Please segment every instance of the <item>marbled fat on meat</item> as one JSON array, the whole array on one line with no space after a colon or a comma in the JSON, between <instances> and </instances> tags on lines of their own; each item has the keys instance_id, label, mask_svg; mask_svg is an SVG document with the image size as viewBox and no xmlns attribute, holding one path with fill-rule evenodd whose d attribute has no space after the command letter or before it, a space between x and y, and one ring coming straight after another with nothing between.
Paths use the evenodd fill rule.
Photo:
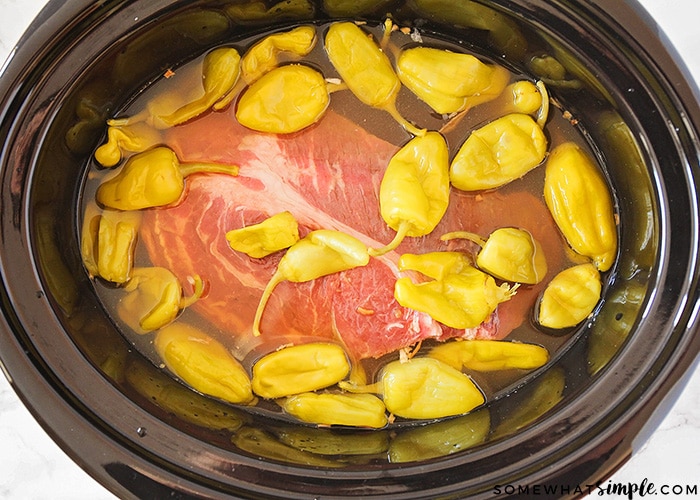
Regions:
<instances>
[{"instance_id":1,"label":"marbled fat on meat","mask_svg":"<svg viewBox=\"0 0 700 500\"><path fill-rule=\"evenodd\" d=\"M439 228L429 237L407 240L397 251L370 261L369 265L304 283L282 283L274 290L261 324L262 338L253 338L251 331L255 308L283 253L256 260L229 248L225 232L256 223L280 211L290 211L299 223L302 236L313 229L336 229L353 235L371 247L381 247L394 236L379 216L378 189L385 166L398 147L371 135L338 114L328 113L315 127L284 137L252 132L239 126L229 113L213 113L192 123L172 129L166 141L183 161L213 161L240 165L239 177L206 174L189 176L183 198L174 206L146 211L141 235L153 264L170 268L182 281L197 273L207 282L207 294L193 306L205 319L235 338L240 350L247 351L260 342L281 345L311 339L340 339L353 359L378 357L428 338L475 337L488 338L505 336L518 322L504 321L505 303L488 322L473 331L456 331L436 322L426 314L401 307L393 298L393 286L398 273L395 263L399 253L446 249L436 238L448 230L464 229L469 219L478 225L478 217L472 217L475 203L484 203L473 196L456 196Z\"/></svg>"}]
</instances>

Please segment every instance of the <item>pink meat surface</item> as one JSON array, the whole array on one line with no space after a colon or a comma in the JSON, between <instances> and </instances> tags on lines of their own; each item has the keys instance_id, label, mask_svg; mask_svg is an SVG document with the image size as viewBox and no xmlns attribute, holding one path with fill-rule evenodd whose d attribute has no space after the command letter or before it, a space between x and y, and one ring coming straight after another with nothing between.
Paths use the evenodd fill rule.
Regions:
<instances>
[{"instance_id":1,"label":"pink meat surface","mask_svg":"<svg viewBox=\"0 0 700 500\"><path fill-rule=\"evenodd\" d=\"M537 287L517 293L516 298L505 304L487 322L474 330L454 330L438 323L426 314L399 306L392 294L398 273L395 263L400 253L444 250L461 243L444 244L437 237L447 231L463 229L482 233L507 224L530 229L543 244L558 237L542 202L524 192L478 196L456 193L440 226L429 237L409 239L395 252L371 260L369 265L303 283L282 282L273 292L262 319L260 338L252 338L252 321L257 304L283 253L256 260L229 248L225 232L259 222L279 212L290 211L299 222L302 236L314 229L335 229L351 234L372 247L381 247L395 235L380 218L378 192L383 170L398 147L377 138L338 114L328 113L315 127L285 137L251 132L237 124L229 113L214 113L189 124L172 129L166 141L184 162L211 161L240 165L239 176L198 174L188 177L184 196L177 205L145 212L141 235L153 264L170 268L182 281L196 274L207 282L206 294L193 307L221 331L234 337L243 355L260 343L270 346L324 339L342 341L352 359L377 357L429 338L503 338L518 325L533 302ZM528 205L529 210L510 210L515 203ZM558 253L553 245L546 252Z\"/></svg>"}]
</instances>

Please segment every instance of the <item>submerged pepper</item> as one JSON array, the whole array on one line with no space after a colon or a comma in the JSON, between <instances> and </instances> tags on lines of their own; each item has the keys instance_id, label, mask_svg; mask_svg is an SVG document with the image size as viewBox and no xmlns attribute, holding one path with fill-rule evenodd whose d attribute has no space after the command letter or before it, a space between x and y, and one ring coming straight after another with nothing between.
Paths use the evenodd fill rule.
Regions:
<instances>
[{"instance_id":1,"label":"submerged pepper","mask_svg":"<svg viewBox=\"0 0 700 500\"><path fill-rule=\"evenodd\" d=\"M139 153L147 150L161 143L162 139L161 133L157 130L144 122L137 122L132 124L118 125L112 125L107 128L107 141L95 150L95 158L97 162L104 167L109 168L117 165L122 159L125 153Z\"/></svg>"},{"instance_id":2,"label":"submerged pepper","mask_svg":"<svg viewBox=\"0 0 700 500\"><path fill-rule=\"evenodd\" d=\"M483 372L496 371L510 369L524 369L529 370L541 367L549 361L549 354L546 348L539 345L516 342L491 340L455 340L434 347L429 351L428 356L440 360L456 369L465 369Z\"/></svg>"},{"instance_id":3,"label":"submerged pepper","mask_svg":"<svg viewBox=\"0 0 700 500\"><path fill-rule=\"evenodd\" d=\"M306 392L286 398L281 404L282 408L288 413L303 421L321 425L339 425L357 427L382 428L387 424L386 408L382 400L372 394L355 394L321 393Z\"/></svg>"},{"instance_id":4,"label":"submerged pepper","mask_svg":"<svg viewBox=\"0 0 700 500\"><path fill-rule=\"evenodd\" d=\"M521 177L544 161L548 143L542 129L531 116L518 113L512 113L495 120L472 132L459 150L450 167L450 180L456 188L467 191L473 191L497 188Z\"/></svg>"},{"instance_id":5,"label":"submerged pepper","mask_svg":"<svg viewBox=\"0 0 700 500\"><path fill-rule=\"evenodd\" d=\"M175 320L180 311L189 306L201 297L203 290L203 282L199 276L193 276L194 292L190 297L184 297L181 283L175 275L167 269L162 267L143 267L133 269L131 278L124 288L126 296L121 299L117 308L120 318L137 333L146 333L162 328Z\"/></svg>"},{"instance_id":6,"label":"submerged pepper","mask_svg":"<svg viewBox=\"0 0 700 500\"><path fill-rule=\"evenodd\" d=\"M313 49L316 43L316 29L312 26L300 26L287 32L271 34L252 46L243 56L241 63L242 78L250 84L280 64L280 54L288 54L292 56L305 56Z\"/></svg>"},{"instance_id":7,"label":"submerged pepper","mask_svg":"<svg viewBox=\"0 0 700 500\"><path fill-rule=\"evenodd\" d=\"M317 122L324 114L330 101L328 86L322 74L310 67L300 64L289 64L271 70L251 84L242 94L237 105L236 117L242 125L253 130L270 133L285 134L299 131Z\"/></svg>"},{"instance_id":8,"label":"submerged pepper","mask_svg":"<svg viewBox=\"0 0 700 500\"><path fill-rule=\"evenodd\" d=\"M81 235L81 252L83 263L91 276L98 276L108 281L119 284L127 282L131 277L134 259L134 255L141 219L141 213L107 210L101 211L95 204L91 204L86 207Z\"/></svg>"},{"instance_id":9,"label":"submerged pepper","mask_svg":"<svg viewBox=\"0 0 700 500\"><path fill-rule=\"evenodd\" d=\"M354 237L339 231L331 230L317 230L311 232L305 237L290 247L280 261L277 269L263 292L254 320L253 331L255 336L260 336L260 324L266 304L274 289L280 282L287 281L298 283L308 281L346 270L367 265L370 257L366 246Z\"/></svg>"},{"instance_id":10,"label":"submerged pepper","mask_svg":"<svg viewBox=\"0 0 700 500\"><path fill-rule=\"evenodd\" d=\"M145 110L131 117L107 121L110 126L123 126L145 121L158 129L164 129L184 123L213 108L220 109L226 106L233 97L232 93L240 74L240 55L236 49L223 47L212 50L204 57L200 79L201 85L191 85L187 82L183 85L178 85L173 91L162 94L157 98L149 102Z\"/></svg>"},{"instance_id":11,"label":"submerged pepper","mask_svg":"<svg viewBox=\"0 0 700 500\"><path fill-rule=\"evenodd\" d=\"M394 415L412 419L428 419L439 418L467 413L485 402L483 394L467 375L436 359L424 357L414 357L405 362L395 361L388 363L381 371L379 382L366 386L355 386L349 383L340 383L342 389L358 393L377 393L382 395L387 410Z\"/></svg>"},{"instance_id":12,"label":"submerged pepper","mask_svg":"<svg viewBox=\"0 0 700 500\"><path fill-rule=\"evenodd\" d=\"M226 232L226 237L232 249L245 253L253 258L262 258L273 253L290 247L300 239L297 221L290 212L280 212L259 223Z\"/></svg>"},{"instance_id":13,"label":"submerged pepper","mask_svg":"<svg viewBox=\"0 0 700 500\"><path fill-rule=\"evenodd\" d=\"M441 220L449 203L450 186L449 181L449 155L447 145L442 135L431 131L420 137L413 138L392 157L382 179L380 187L380 210L382 217L389 227L397 232L394 240L381 249L371 250L371 255L381 255L396 248L406 236L417 237L429 234Z\"/></svg>"},{"instance_id":14,"label":"submerged pepper","mask_svg":"<svg viewBox=\"0 0 700 500\"><path fill-rule=\"evenodd\" d=\"M472 55L428 47L416 47L402 51L397 60L397 73L402 83L435 111L442 114L452 114L494 99L504 90L510 78L509 72L502 66L485 64Z\"/></svg>"},{"instance_id":15,"label":"submerged pepper","mask_svg":"<svg viewBox=\"0 0 700 500\"><path fill-rule=\"evenodd\" d=\"M579 254L592 259L599 271L607 271L613 264L617 251L617 231L612 197L601 171L596 166L588 155L574 143L568 142L556 147L551 153L546 163L544 193L545 201L557 225L571 247Z\"/></svg>"},{"instance_id":16,"label":"submerged pepper","mask_svg":"<svg viewBox=\"0 0 700 500\"><path fill-rule=\"evenodd\" d=\"M484 408L460 417L410 428L403 430L391 440L388 455L390 463L401 463L423 461L445 456L463 451L485 442L488 437L491 426L490 414L488 408Z\"/></svg>"},{"instance_id":17,"label":"submerged pepper","mask_svg":"<svg viewBox=\"0 0 700 500\"><path fill-rule=\"evenodd\" d=\"M256 399L252 393L250 379L246 371L223 344L196 328L183 323L172 323L157 332L154 342L155 349L168 369L192 388L204 394L218 398L231 403L249 404Z\"/></svg>"},{"instance_id":18,"label":"submerged pepper","mask_svg":"<svg viewBox=\"0 0 700 500\"><path fill-rule=\"evenodd\" d=\"M398 303L406 307L426 313L436 320L448 326L459 329L475 328L489 318L499 304L508 300L514 295L515 289L504 283L498 286L492 277L473 267L466 256L457 252L432 252L420 255L412 254L403 254L399 260L399 271L415 270L433 279L429 281L415 283L408 277L399 278L395 284L394 295Z\"/></svg>"},{"instance_id":19,"label":"submerged pepper","mask_svg":"<svg viewBox=\"0 0 700 500\"><path fill-rule=\"evenodd\" d=\"M602 285L599 272L593 264L585 263L564 270L557 274L547 286L540 300L537 317L538 323L546 328L559 329L572 327L582 322L591 314L601 297Z\"/></svg>"},{"instance_id":20,"label":"submerged pepper","mask_svg":"<svg viewBox=\"0 0 700 500\"><path fill-rule=\"evenodd\" d=\"M343 348L333 343L316 342L285 347L264 356L253 365L252 380L252 389L258 396L270 399L286 397L325 388L333 385L344 379L350 371L350 364Z\"/></svg>"},{"instance_id":21,"label":"submerged pepper","mask_svg":"<svg viewBox=\"0 0 700 500\"><path fill-rule=\"evenodd\" d=\"M325 37L325 48L329 59L344 82L354 95L362 102L372 107L386 111L410 133L419 136L424 134L425 130L419 129L402 117L396 107L396 100L401 87L401 83L389 59L375 42L358 26L352 22L338 22L331 25Z\"/></svg>"},{"instance_id":22,"label":"submerged pepper","mask_svg":"<svg viewBox=\"0 0 700 500\"><path fill-rule=\"evenodd\" d=\"M239 167L230 165L201 163L180 163L175 153L167 147L158 147L131 157L115 176L108 179L99 186L96 193L96 199L102 206L119 210L136 210L167 205L179 201L184 189L184 180L186 176L196 173L222 173L232 175L237 175Z\"/></svg>"},{"instance_id":23,"label":"submerged pepper","mask_svg":"<svg viewBox=\"0 0 700 500\"><path fill-rule=\"evenodd\" d=\"M481 249L476 258L476 263L479 268L497 278L518 283L531 284L537 284L544 278L547 272L547 264L543 249L538 241L533 237L531 233L523 229L509 227L498 229L492 232L486 240L475 234L463 231L459 231L445 234L440 239L444 241L457 238L465 238L481 246Z\"/></svg>"}]
</instances>

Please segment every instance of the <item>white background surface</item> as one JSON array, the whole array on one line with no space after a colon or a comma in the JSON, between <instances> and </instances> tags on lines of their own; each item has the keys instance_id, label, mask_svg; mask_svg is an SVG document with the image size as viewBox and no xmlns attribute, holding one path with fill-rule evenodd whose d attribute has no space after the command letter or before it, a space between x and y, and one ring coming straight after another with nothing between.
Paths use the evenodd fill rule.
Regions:
<instances>
[{"instance_id":1,"label":"white background surface","mask_svg":"<svg viewBox=\"0 0 700 500\"><path fill-rule=\"evenodd\" d=\"M71 461L51 440L23 406L4 377L0 373L0 500L50 500L106 500L115 498ZM696 369L688 385L669 413L646 443L638 443L631 459L609 481L638 484L645 478L659 486L664 485L675 486L700 485L700 402L700 370ZM641 2L657 21L673 43L697 81L700 81L700 2L696 0L642 0ZM14 45L34 17L46 2L42 0L0 0L0 64L10 54ZM675 495L668 495L663 498L682 498Z\"/></svg>"}]
</instances>

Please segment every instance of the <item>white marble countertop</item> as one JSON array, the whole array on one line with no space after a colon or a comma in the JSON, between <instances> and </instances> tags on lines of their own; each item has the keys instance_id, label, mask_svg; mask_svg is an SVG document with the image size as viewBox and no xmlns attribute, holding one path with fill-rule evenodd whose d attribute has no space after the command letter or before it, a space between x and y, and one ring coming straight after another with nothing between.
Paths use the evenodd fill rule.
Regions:
<instances>
[{"instance_id":1,"label":"white marble countertop","mask_svg":"<svg viewBox=\"0 0 700 500\"><path fill-rule=\"evenodd\" d=\"M36 422L17 397L4 376L0 375L0 499L13 500L81 500L107 500L115 497L72 462ZM700 443L700 369L696 368L686 388L648 441L636 444L632 457L609 481L617 483L639 483L646 478L660 487L667 484L668 496L674 498L685 497L674 494L690 485L700 486L700 454L697 450ZM700 83L700 31L697 24L700 19L700 4L695 0L640 0L664 30L679 52L696 80ZM46 2L45 0L0 0L0 62L4 60L30 22ZM624 498L615 494L609 498Z\"/></svg>"}]
</instances>

